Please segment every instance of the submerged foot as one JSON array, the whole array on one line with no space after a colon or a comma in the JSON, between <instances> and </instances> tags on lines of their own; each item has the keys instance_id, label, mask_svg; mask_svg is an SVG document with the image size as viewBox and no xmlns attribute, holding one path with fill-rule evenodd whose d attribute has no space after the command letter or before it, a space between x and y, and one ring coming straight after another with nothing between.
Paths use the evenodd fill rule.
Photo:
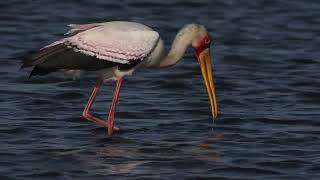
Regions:
<instances>
[{"instance_id":1,"label":"submerged foot","mask_svg":"<svg viewBox=\"0 0 320 180\"><path fill-rule=\"evenodd\" d=\"M115 133L122 133L123 131L123 130L115 126L114 126L112 131L110 127L110 129L108 128L107 127L107 132L108 136L111 136Z\"/></svg>"}]
</instances>

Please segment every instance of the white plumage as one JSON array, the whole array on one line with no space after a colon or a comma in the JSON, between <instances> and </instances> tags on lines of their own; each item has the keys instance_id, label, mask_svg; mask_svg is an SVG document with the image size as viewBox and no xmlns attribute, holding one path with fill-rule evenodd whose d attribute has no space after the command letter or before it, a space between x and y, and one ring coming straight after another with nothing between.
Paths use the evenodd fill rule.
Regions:
<instances>
[{"instance_id":1,"label":"white plumage","mask_svg":"<svg viewBox=\"0 0 320 180\"><path fill-rule=\"evenodd\" d=\"M152 51L156 45L159 39L159 34L148 27L140 24L135 23L113 22L109 22L105 23L99 23L83 25L69 25L73 28L65 34L70 34L74 36L65 38L59 41L53 43L45 47L47 48L62 43L67 45L75 51L104 60L106 60L123 64L129 64L133 60L142 60L146 58Z\"/></svg>"}]
</instances>

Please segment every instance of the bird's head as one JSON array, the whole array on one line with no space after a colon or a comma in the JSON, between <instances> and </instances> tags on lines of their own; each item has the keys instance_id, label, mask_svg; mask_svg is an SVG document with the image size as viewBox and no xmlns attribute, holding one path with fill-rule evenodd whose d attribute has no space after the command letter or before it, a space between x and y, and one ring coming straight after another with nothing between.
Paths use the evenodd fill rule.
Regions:
<instances>
[{"instance_id":1,"label":"bird's head","mask_svg":"<svg viewBox=\"0 0 320 180\"><path fill-rule=\"evenodd\" d=\"M215 93L215 89L213 77L213 73L211 55L210 49L211 41L208 31L206 30L204 26L200 25L198 25L194 34L192 41L192 47L195 49L197 57L201 70L205 85L206 86L210 101L211 105L213 120L217 117L218 113L216 97Z\"/></svg>"}]
</instances>

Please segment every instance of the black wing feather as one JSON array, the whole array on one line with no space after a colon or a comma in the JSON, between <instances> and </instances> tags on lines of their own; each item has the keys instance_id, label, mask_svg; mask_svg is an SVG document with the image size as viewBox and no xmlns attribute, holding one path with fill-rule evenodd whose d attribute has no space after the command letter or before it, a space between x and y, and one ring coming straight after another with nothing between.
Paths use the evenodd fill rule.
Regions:
<instances>
[{"instance_id":1,"label":"black wing feather","mask_svg":"<svg viewBox=\"0 0 320 180\"><path fill-rule=\"evenodd\" d=\"M78 69L90 71L94 71L108 68L120 65L117 63L105 60L98 59L92 56L85 55L79 52L76 52L71 48L64 44L57 44L57 45L39 50L23 60L21 68L33 66L34 68L31 73L29 77L36 75L45 75L51 72L56 71L60 69Z\"/></svg>"}]
</instances>

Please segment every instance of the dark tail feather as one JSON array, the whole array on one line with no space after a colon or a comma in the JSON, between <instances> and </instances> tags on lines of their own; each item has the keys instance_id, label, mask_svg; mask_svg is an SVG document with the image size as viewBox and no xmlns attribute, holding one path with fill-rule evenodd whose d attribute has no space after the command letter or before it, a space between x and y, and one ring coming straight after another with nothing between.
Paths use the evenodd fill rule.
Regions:
<instances>
[{"instance_id":1,"label":"dark tail feather","mask_svg":"<svg viewBox=\"0 0 320 180\"><path fill-rule=\"evenodd\" d=\"M30 78L35 75L46 75L52 72L56 71L56 69L49 69L43 68L36 66L35 66L31 72L29 76L29 78Z\"/></svg>"},{"instance_id":2,"label":"dark tail feather","mask_svg":"<svg viewBox=\"0 0 320 180\"><path fill-rule=\"evenodd\" d=\"M67 46L63 44L57 44L57 45L39 50L40 51L32 51L28 53L30 55L28 55L22 60L22 64L21 68L29 67L39 65L42 63L51 56L52 56L63 51L67 49Z\"/></svg>"},{"instance_id":3,"label":"dark tail feather","mask_svg":"<svg viewBox=\"0 0 320 180\"><path fill-rule=\"evenodd\" d=\"M31 51L26 54L28 55L24 55L21 59L22 59L22 64L20 68L21 69L28 67L34 66L33 65L33 63L38 59L34 59L32 58L33 54L38 53L35 51Z\"/></svg>"},{"instance_id":4,"label":"dark tail feather","mask_svg":"<svg viewBox=\"0 0 320 180\"><path fill-rule=\"evenodd\" d=\"M40 51L32 51L28 53L30 55L25 56L22 60L21 70L23 68L30 67L34 66L34 67L29 76L29 78L30 78L35 75L45 75L57 70L56 68L52 67L43 67L43 65L46 61L50 59L56 55L66 50L67 48L67 46L63 44L56 44L58 45L38 50Z\"/></svg>"}]
</instances>

